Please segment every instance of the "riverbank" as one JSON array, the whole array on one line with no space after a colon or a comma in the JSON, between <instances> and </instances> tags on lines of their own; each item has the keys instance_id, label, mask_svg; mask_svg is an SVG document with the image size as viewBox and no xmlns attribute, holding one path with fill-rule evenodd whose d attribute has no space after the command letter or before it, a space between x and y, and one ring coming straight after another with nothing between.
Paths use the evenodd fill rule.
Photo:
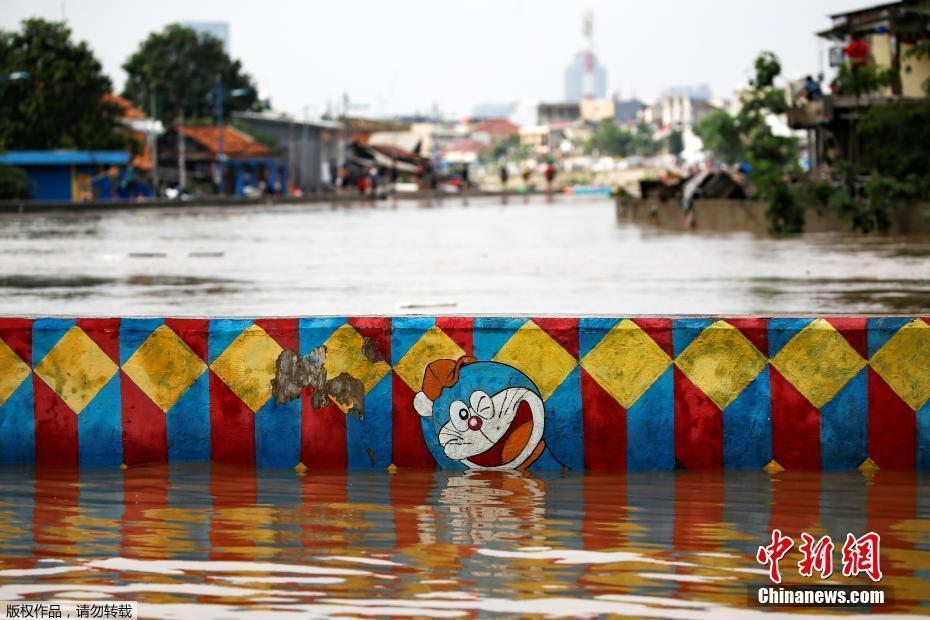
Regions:
<instances>
[{"instance_id":1,"label":"riverbank","mask_svg":"<svg viewBox=\"0 0 930 620\"><path fill-rule=\"evenodd\" d=\"M230 196L206 196L188 200L155 199L141 200L97 200L80 202L62 201L44 201L28 200L0 201L0 213L24 213L92 211L109 210L143 210L151 208L168 208L181 210L193 207L239 207L312 204L326 205L337 204L353 204L398 201L441 201L451 199L473 199L543 196L547 193L539 190L511 191L480 190L461 193L434 191L403 193L374 197L355 193L341 194L319 194L299 196L265 196L253 198Z\"/></svg>"}]
</instances>

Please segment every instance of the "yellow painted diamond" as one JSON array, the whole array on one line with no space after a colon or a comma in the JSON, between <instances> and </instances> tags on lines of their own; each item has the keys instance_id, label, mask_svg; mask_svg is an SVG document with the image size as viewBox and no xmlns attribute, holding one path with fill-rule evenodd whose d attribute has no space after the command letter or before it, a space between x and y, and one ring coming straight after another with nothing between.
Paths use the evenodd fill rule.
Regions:
<instances>
[{"instance_id":1,"label":"yellow painted diamond","mask_svg":"<svg viewBox=\"0 0 930 620\"><path fill-rule=\"evenodd\" d=\"M676 359L676 364L689 379L699 388L722 410L732 403L736 398L766 366L767 360L757 348L737 329L724 321L717 321L702 331Z\"/></svg>"},{"instance_id":2,"label":"yellow painted diamond","mask_svg":"<svg viewBox=\"0 0 930 620\"><path fill-rule=\"evenodd\" d=\"M409 387L416 392L420 390L426 366L431 362L438 359L457 359L466 353L438 327L434 326L427 330L395 366L394 370Z\"/></svg>"},{"instance_id":3,"label":"yellow painted diamond","mask_svg":"<svg viewBox=\"0 0 930 620\"><path fill-rule=\"evenodd\" d=\"M325 366L328 380L335 378L344 372L362 382L366 395L390 370L389 364L382 360L372 361L363 353L364 340L357 330L346 324L338 328L324 343L327 349ZM337 406L345 411L349 408L334 398L330 397Z\"/></svg>"},{"instance_id":4,"label":"yellow painted diamond","mask_svg":"<svg viewBox=\"0 0 930 620\"><path fill-rule=\"evenodd\" d=\"M664 373L671 363L671 359L650 336L631 320L625 319L610 330L602 339L581 361L582 367L612 396L625 408L632 406L649 387Z\"/></svg>"},{"instance_id":5,"label":"yellow painted diamond","mask_svg":"<svg viewBox=\"0 0 930 620\"><path fill-rule=\"evenodd\" d=\"M930 398L930 325L919 319L915 319L898 330L871 359L870 364L899 396L912 408L918 411Z\"/></svg>"},{"instance_id":6,"label":"yellow painted diamond","mask_svg":"<svg viewBox=\"0 0 930 620\"><path fill-rule=\"evenodd\" d=\"M806 397L811 404L819 409L828 403L867 363L837 330L824 319L816 319L797 334L784 346L772 360L772 364Z\"/></svg>"},{"instance_id":7,"label":"yellow painted diamond","mask_svg":"<svg viewBox=\"0 0 930 620\"><path fill-rule=\"evenodd\" d=\"M2 406L7 400L30 374L30 367L0 338L0 406Z\"/></svg>"},{"instance_id":8,"label":"yellow painted diamond","mask_svg":"<svg viewBox=\"0 0 930 620\"><path fill-rule=\"evenodd\" d=\"M258 411L270 398L272 391L272 381L276 373L276 360L283 350L278 343L265 332L260 326L253 324L239 335L213 363L209 366L243 402L254 412Z\"/></svg>"},{"instance_id":9,"label":"yellow painted diamond","mask_svg":"<svg viewBox=\"0 0 930 620\"><path fill-rule=\"evenodd\" d=\"M83 330L76 326L68 330L35 368L35 373L78 415L118 371L118 366Z\"/></svg>"},{"instance_id":10,"label":"yellow painted diamond","mask_svg":"<svg viewBox=\"0 0 930 620\"><path fill-rule=\"evenodd\" d=\"M149 336L122 367L127 375L166 413L202 374L206 368L206 364L167 325L162 325L152 332Z\"/></svg>"},{"instance_id":11,"label":"yellow painted diamond","mask_svg":"<svg viewBox=\"0 0 930 620\"><path fill-rule=\"evenodd\" d=\"M547 333L532 321L526 321L503 346L494 357L494 361L510 365L525 373L538 387L543 400L547 400L578 363L575 358Z\"/></svg>"}]
</instances>

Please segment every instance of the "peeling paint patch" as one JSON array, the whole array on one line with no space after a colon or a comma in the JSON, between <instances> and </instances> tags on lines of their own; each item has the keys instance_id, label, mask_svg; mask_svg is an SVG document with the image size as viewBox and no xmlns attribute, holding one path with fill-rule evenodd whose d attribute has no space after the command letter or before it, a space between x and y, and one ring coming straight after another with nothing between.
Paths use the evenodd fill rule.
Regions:
<instances>
[{"instance_id":1,"label":"peeling paint patch","mask_svg":"<svg viewBox=\"0 0 930 620\"><path fill-rule=\"evenodd\" d=\"M356 415L360 420L364 420L364 399L365 391L363 382L345 372L343 372L336 377L326 382L326 394L331 397L346 410L349 414Z\"/></svg>"},{"instance_id":2,"label":"peeling paint patch","mask_svg":"<svg viewBox=\"0 0 930 620\"><path fill-rule=\"evenodd\" d=\"M314 387L313 402L314 407L321 407L325 405L326 372L325 368L326 346L320 346L301 358L298 353L290 349L282 351L276 361L276 373L272 382L273 394L277 403L281 404L299 398L305 387Z\"/></svg>"},{"instance_id":3,"label":"peeling paint patch","mask_svg":"<svg viewBox=\"0 0 930 620\"><path fill-rule=\"evenodd\" d=\"M364 401L365 391L363 382L344 371L332 379L327 379L327 371L325 366L327 350L324 344L302 357L293 350L283 350L276 361L276 373L272 382L273 394L277 403L281 404L299 398L305 387L313 387L311 402L314 408L323 408L331 397L348 413L364 420ZM373 356L381 357L374 343L366 339L362 352L371 361Z\"/></svg>"}]
</instances>

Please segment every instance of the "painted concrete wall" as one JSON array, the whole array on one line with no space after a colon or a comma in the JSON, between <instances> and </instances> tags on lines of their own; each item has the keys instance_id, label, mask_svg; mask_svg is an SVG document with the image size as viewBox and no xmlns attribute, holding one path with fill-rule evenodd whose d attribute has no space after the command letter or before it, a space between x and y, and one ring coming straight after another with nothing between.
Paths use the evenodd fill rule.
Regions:
<instances>
[{"instance_id":1,"label":"painted concrete wall","mask_svg":"<svg viewBox=\"0 0 930 620\"><path fill-rule=\"evenodd\" d=\"M76 467L114 467L152 462L213 461L244 466L305 468L484 468L634 470L747 468L790 469L930 469L930 317L754 318L622 318L406 317L402 318L170 319L0 319L0 461Z\"/></svg>"}]
</instances>

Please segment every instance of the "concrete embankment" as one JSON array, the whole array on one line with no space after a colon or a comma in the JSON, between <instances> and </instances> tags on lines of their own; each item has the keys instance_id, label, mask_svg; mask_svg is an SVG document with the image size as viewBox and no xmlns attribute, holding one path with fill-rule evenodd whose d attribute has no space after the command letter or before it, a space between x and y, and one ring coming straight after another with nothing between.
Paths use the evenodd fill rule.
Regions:
<instances>
[{"instance_id":1,"label":"concrete embankment","mask_svg":"<svg viewBox=\"0 0 930 620\"><path fill-rule=\"evenodd\" d=\"M0 319L0 461L71 467L115 467L154 462L207 461L257 467L338 468L484 468L664 470L686 468L849 469L853 468L930 469L930 317L754 318L670 318L360 317L354 318L196 319Z\"/></svg>"},{"instance_id":2,"label":"concrete embankment","mask_svg":"<svg viewBox=\"0 0 930 620\"><path fill-rule=\"evenodd\" d=\"M627 221L671 231L693 230L707 232L751 232L757 234L768 234L769 226L765 213L768 206L763 202L751 200L709 199L696 199L690 213L682 210L677 200L640 199L631 197L618 199L616 206L618 220ZM904 205L891 212L891 227L888 233L902 235L930 235L930 219L925 215L929 206L922 204ZM805 232L851 232L851 224L834 209L824 207L820 209L808 209L805 214Z\"/></svg>"}]
</instances>

